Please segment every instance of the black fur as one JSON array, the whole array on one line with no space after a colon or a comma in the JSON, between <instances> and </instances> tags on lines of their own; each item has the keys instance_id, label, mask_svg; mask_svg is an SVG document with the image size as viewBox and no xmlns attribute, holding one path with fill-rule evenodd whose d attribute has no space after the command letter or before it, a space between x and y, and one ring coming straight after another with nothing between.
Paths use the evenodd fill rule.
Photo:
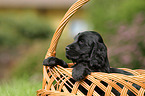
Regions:
<instances>
[{"instance_id":1,"label":"black fur","mask_svg":"<svg viewBox=\"0 0 145 96\"><path fill-rule=\"evenodd\" d=\"M66 57L71 60L75 65L73 67L72 76L74 79L74 80L78 81L83 79L92 72L98 72L115 73L119 73L129 75L134 75L130 73L116 68L110 68L110 67L107 55L107 48L103 41L103 40L99 33L92 31L86 31L81 33L80 33L74 38L74 42L66 47ZM66 63L62 60L55 57L50 57L46 59L45 59L43 63L43 65L50 66L54 67L57 63L58 64L66 68L67 66L68 68L67 63ZM100 95L103 94L100 90ZM115 95L116 94L118 93L114 91ZM104 81L104 85L107 86L105 83ZM132 91L131 93L133 94ZM97 88L96 90L98 90ZM132 94L131 96L133 96Z\"/></svg>"}]
</instances>

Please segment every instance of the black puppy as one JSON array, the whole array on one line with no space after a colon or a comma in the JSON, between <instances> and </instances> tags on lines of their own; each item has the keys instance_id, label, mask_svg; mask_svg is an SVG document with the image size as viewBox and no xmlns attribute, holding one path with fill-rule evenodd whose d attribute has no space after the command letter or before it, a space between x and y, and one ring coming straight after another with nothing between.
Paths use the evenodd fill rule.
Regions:
<instances>
[{"instance_id":1,"label":"black puppy","mask_svg":"<svg viewBox=\"0 0 145 96\"><path fill-rule=\"evenodd\" d=\"M73 39L75 39L74 42L66 47L66 57L71 60L75 65L73 67L72 76L74 79L74 80L78 81L83 79L92 72L98 72L115 73L120 73L128 75L132 75L132 74L122 70L114 68L110 68L109 62L108 61L107 52L107 48L104 43L102 38L99 33L91 31L86 31L81 33L80 33ZM56 64L62 65L61 66L66 68L68 67L67 63L62 60L55 57L50 57L46 59L45 59L43 63L43 65L50 66L56 66Z\"/></svg>"},{"instance_id":2,"label":"black puppy","mask_svg":"<svg viewBox=\"0 0 145 96\"><path fill-rule=\"evenodd\" d=\"M92 72L98 72L115 73L119 73L129 75L134 75L130 73L116 68L110 68L110 67L107 55L107 48L104 43L102 38L99 33L92 31L86 31L81 33L80 33L74 38L74 42L66 47L66 57L71 60L76 65L72 66L73 68L72 72L72 76L75 81L78 81L83 79ZM68 67L67 63L62 60L55 57L49 57L43 61L43 65L47 66L51 66L52 67L57 65L58 64L63 67L67 68ZM104 92L99 88L95 88L100 95L103 96L104 96ZM113 88L112 91L116 96L118 96L120 95L118 91ZM136 96L130 91L128 91L129 96ZM84 92L83 93L87 94L86 91L84 91L83 87L79 89ZM108 84L102 81L100 82L106 86ZM89 85L90 81L85 80ZM137 89L141 88L135 84L135 87L139 87ZM121 87L124 87L119 84L117 84Z\"/></svg>"}]
</instances>

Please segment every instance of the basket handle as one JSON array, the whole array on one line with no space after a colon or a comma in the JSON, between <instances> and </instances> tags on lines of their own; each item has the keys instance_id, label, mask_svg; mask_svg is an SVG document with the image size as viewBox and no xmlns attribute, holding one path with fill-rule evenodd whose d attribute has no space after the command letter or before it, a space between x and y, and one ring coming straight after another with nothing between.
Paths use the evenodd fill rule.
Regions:
<instances>
[{"instance_id":1,"label":"basket handle","mask_svg":"<svg viewBox=\"0 0 145 96\"><path fill-rule=\"evenodd\" d=\"M62 19L54 34L52 39L51 42L50 46L45 57L45 59L52 56L55 56L56 51L55 53L55 51L60 37L64 29L64 28L69 21L70 19L77 11L79 9L85 4L89 1L91 0L79 0L73 4L66 13Z\"/></svg>"}]
</instances>

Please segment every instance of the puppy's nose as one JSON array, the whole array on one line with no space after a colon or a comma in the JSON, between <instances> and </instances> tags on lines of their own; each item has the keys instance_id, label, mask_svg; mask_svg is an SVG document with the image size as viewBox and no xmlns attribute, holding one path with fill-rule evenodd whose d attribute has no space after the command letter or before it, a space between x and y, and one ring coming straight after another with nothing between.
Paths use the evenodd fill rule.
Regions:
<instances>
[{"instance_id":1,"label":"puppy's nose","mask_svg":"<svg viewBox=\"0 0 145 96\"><path fill-rule=\"evenodd\" d=\"M67 51L71 48L68 47L66 47L66 51Z\"/></svg>"}]
</instances>

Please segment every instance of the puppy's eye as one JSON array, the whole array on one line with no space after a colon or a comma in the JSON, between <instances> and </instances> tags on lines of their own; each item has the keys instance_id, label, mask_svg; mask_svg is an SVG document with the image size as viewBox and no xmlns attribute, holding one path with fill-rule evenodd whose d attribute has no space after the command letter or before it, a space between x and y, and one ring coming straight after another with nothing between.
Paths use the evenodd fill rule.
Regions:
<instances>
[{"instance_id":1,"label":"puppy's eye","mask_svg":"<svg viewBox=\"0 0 145 96\"><path fill-rule=\"evenodd\" d=\"M81 40L80 39L79 44L84 44L84 42L85 41Z\"/></svg>"}]
</instances>

